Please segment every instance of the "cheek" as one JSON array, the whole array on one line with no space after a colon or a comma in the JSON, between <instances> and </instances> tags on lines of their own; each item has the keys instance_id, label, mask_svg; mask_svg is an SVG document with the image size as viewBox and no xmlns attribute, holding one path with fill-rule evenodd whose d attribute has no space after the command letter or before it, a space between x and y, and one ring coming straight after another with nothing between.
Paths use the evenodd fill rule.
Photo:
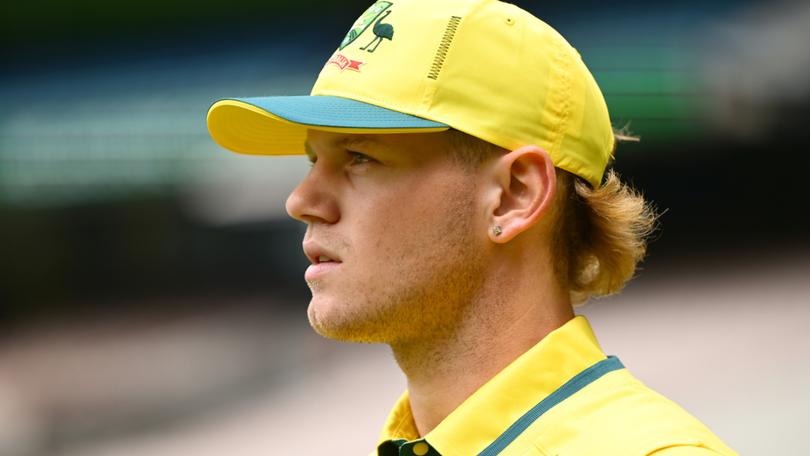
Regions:
<instances>
[{"instance_id":1,"label":"cheek","mask_svg":"<svg viewBox=\"0 0 810 456\"><path fill-rule=\"evenodd\" d=\"M475 212L475 188L465 181L453 181L440 175L431 182L424 182L418 186L393 192L378 192L373 199L367 198L355 214L356 220L352 235L354 245L366 260L374 259L374 263L393 261L407 262L425 254L424 249L441 249L445 241L445 236L460 229L473 230L472 216Z\"/></svg>"},{"instance_id":2,"label":"cheek","mask_svg":"<svg viewBox=\"0 0 810 456\"><path fill-rule=\"evenodd\" d=\"M389 202L381 199L380 204L369 204L367 210L362 211L362 215L358 214L358 219L352 234L353 244L366 261L372 261L376 263L395 259L400 260L404 250L411 249L425 227L431 225L430 219L434 217L430 209L412 201L405 201Z\"/></svg>"},{"instance_id":3,"label":"cheek","mask_svg":"<svg viewBox=\"0 0 810 456\"><path fill-rule=\"evenodd\" d=\"M364 226L369 232L378 232L385 237L391 237L395 238L411 232L414 227L433 224L443 215L445 202L442 196L444 192L428 183L422 185L399 189L388 189L394 191L380 192L373 198L365 199L359 224Z\"/></svg>"}]
</instances>

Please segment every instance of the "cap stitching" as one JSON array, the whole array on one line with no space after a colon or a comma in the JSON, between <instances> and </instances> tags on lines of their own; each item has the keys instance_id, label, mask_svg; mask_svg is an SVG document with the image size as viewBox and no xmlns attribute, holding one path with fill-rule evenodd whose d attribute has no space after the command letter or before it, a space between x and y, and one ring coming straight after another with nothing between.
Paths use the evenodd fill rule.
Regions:
<instances>
[{"instance_id":1,"label":"cap stitching","mask_svg":"<svg viewBox=\"0 0 810 456\"><path fill-rule=\"evenodd\" d=\"M567 59L565 57L564 49L558 49L558 63L561 68L561 75L560 79L562 87L561 110L560 118L555 127L555 140L552 142L555 153L560 154L562 153L561 149L568 120L570 116L571 97L570 93L571 91L570 70Z\"/></svg>"},{"instance_id":2,"label":"cap stitching","mask_svg":"<svg viewBox=\"0 0 810 456\"><path fill-rule=\"evenodd\" d=\"M444 64L448 52L457 31L462 18L459 16L452 16L450 19L434 59L434 61L428 75L429 80L430 79L436 80Z\"/></svg>"}]
</instances>

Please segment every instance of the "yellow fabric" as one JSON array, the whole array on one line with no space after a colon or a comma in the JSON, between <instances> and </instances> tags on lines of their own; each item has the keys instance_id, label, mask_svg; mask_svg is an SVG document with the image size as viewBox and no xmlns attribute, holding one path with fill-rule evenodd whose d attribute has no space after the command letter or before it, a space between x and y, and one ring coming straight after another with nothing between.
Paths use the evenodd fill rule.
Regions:
<instances>
[{"instance_id":1,"label":"yellow fabric","mask_svg":"<svg viewBox=\"0 0 810 456\"><path fill-rule=\"evenodd\" d=\"M549 153L555 165L582 177L598 187L614 146L614 139L607 108L602 93L576 50L550 26L515 5L494 0L394 0L376 3L354 24L359 35L352 41L344 41L325 64L310 94L343 97L442 123L510 150L527 145L538 145ZM212 137L225 147L238 152L264 154L304 154L303 137L307 127L262 114L248 107L240 117L235 109L239 104L222 100L209 109L208 124ZM391 39L382 39L374 47L376 31L372 25L362 28L372 18L378 18L391 33ZM274 124L262 130L249 130L246 137L264 130L264 137L240 138L244 123ZM370 133L390 133L379 130Z\"/></svg>"},{"instance_id":2,"label":"yellow fabric","mask_svg":"<svg viewBox=\"0 0 810 456\"><path fill-rule=\"evenodd\" d=\"M556 456L634 456L661 455L727 456L737 454L724 444L701 423L674 403L646 387L624 368L605 375L545 413L508 446L500 455L507 456L528 456L533 455ZM578 316L551 333L489 381L465 401L423 439L444 456L468 456L477 455L525 413L575 375L606 357L602 351L585 317ZM380 442L399 439L414 440L419 438L413 419L406 391L391 412L381 434Z\"/></svg>"},{"instance_id":3,"label":"yellow fabric","mask_svg":"<svg viewBox=\"0 0 810 456\"><path fill-rule=\"evenodd\" d=\"M654 452L649 456L719 456L722 454L707 448L698 446L688 446L678 445L680 446L667 447Z\"/></svg>"},{"instance_id":4,"label":"yellow fabric","mask_svg":"<svg viewBox=\"0 0 810 456\"><path fill-rule=\"evenodd\" d=\"M246 102L235 100L220 100L211 107L208 116L208 123L211 134L220 144L235 152L250 155L281 155L305 153L303 148L306 138L308 127L294 123ZM331 127L320 126L317 130L341 133L366 134L408 133L427 133L447 130L447 128L394 129L376 128L371 129Z\"/></svg>"}]
</instances>

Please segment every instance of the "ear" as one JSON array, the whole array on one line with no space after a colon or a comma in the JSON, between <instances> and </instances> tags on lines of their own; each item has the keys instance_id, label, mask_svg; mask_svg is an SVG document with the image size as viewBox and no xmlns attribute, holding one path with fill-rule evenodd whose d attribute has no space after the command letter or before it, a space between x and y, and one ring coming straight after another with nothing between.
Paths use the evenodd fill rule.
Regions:
<instances>
[{"instance_id":1,"label":"ear","mask_svg":"<svg viewBox=\"0 0 810 456\"><path fill-rule=\"evenodd\" d=\"M490 216L491 220L489 236L492 241L498 243L507 243L521 233L525 232L538 223L548 211L553 202L556 190L556 170L548 153L538 146L524 146L500 157L494 168L496 187Z\"/></svg>"}]
</instances>

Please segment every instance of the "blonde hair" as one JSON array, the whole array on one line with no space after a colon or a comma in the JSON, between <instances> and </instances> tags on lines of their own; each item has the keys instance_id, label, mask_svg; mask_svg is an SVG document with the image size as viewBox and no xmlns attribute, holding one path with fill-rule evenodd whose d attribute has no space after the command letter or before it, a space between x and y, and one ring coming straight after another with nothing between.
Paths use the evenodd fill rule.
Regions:
<instances>
[{"instance_id":1,"label":"blonde hair","mask_svg":"<svg viewBox=\"0 0 810 456\"><path fill-rule=\"evenodd\" d=\"M633 276L639 263L645 256L648 239L655 230L658 217L654 208L640 193L621 181L618 174L612 169L607 171L602 186L594 189L585 180L558 168L556 218L551 247L556 277L570 290L572 303L576 305L585 302L588 298L609 295L620 291Z\"/></svg>"},{"instance_id":2,"label":"blonde hair","mask_svg":"<svg viewBox=\"0 0 810 456\"><path fill-rule=\"evenodd\" d=\"M644 199L643 195L622 181L617 173L611 169L607 171L600 187L594 188L585 180L567 171L557 168L557 193L552 215L555 219L552 232L551 247L555 274L562 285L569 290L573 305L582 304L590 298L608 295L619 292L635 273L638 264L646 254L647 241L656 228L658 216L653 206ZM474 166L483 162L503 149L461 132L451 130L455 155L460 162ZM639 140L620 129L615 135L617 140L632 141Z\"/></svg>"}]
</instances>

